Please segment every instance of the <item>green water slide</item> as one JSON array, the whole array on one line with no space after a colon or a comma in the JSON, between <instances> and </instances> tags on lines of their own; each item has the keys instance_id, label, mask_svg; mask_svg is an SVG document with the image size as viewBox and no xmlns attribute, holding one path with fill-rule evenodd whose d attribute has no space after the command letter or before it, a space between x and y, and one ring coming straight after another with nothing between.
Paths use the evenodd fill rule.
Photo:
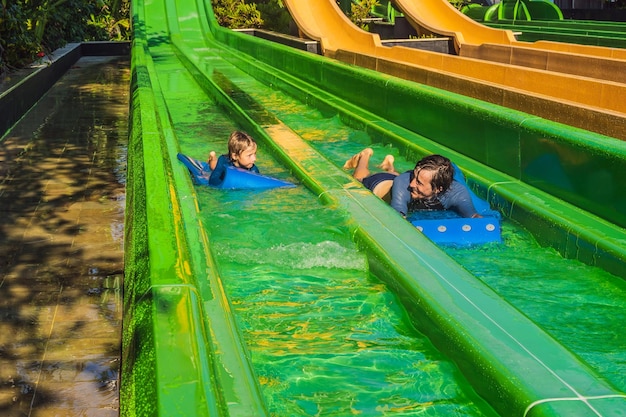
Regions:
<instances>
[{"instance_id":1,"label":"green water slide","mask_svg":"<svg viewBox=\"0 0 626 417\"><path fill-rule=\"evenodd\" d=\"M484 21L503 20L556 20L563 20L563 15L559 8L552 2L548 0L504 0L487 8L483 19Z\"/></svg>"},{"instance_id":2,"label":"green water slide","mask_svg":"<svg viewBox=\"0 0 626 417\"><path fill-rule=\"evenodd\" d=\"M502 213L507 221L521 224L548 252L558 252L569 267L571 262L615 276L618 288L626 277L624 184L621 179L626 165L625 142L355 67L217 26L208 0L133 1L132 101L127 198L125 304L121 397L121 415L204 416L274 416L280 400L269 400L267 393L281 385L257 367L260 353L243 334L254 334L256 344L304 335L292 329L258 335L235 313L242 305L233 303L232 282L219 239L219 224L241 229L236 212L262 199L271 207L282 207L290 198L304 198L302 206L323 205L316 218L326 211L340 216L320 225L341 240L352 240L366 260L366 269L385 283L409 314L412 325L438 349L432 356L450 358L457 368L445 386L470 384L463 396L470 399L466 415L575 416L620 416L626 405L621 367L602 356L595 363L550 325L554 316L539 320L475 275L434 244L341 169L344 156L336 150L372 146L392 150L407 164L428 153L448 154L463 170L472 188ZM194 185L175 155L180 151L206 153L205 141L236 126L254 134L272 170L297 182L296 194L220 194ZM444 410L450 400L423 400L403 403L391 396L366 413L352 402L342 414L381 415ZM264 243L286 218L267 220L257 217L245 242L258 254ZM621 320L594 323L595 339L619 331ZM296 382L296 401L303 401L305 388L297 385L314 368L308 364ZM332 130L322 130L325 122L352 133L324 141ZM351 374L329 350L323 359L339 366L334 372ZM505 266L515 281L525 279L513 260ZM268 267L261 264L241 274L248 281ZM522 298L542 292L540 284L522 289ZM324 415L324 409L301 407L302 415ZM273 305L279 317L295 300ZM359 340L349 357L366 350L368 345ZM581 304L604 303L596 298L576 300ZM626 296L605 301L620 306ZM421 374L424 379L435 369L434 365ZM315 120L305 132L306 119ZM398 381L397 373L384 382ZM224 214L230 204L238 209ZM284 368L298 367L286 360ZM336 322L320 323L331 329Z\"/></svg>"},{"instance_id":3,"label":"green water slide","mask_svg":"<svg viewBox=\"0 0 626 417\"><path fill-rule=\"evenodd\" d=\"M382 0L378 2L373 6L372 11L372 16L381 18L385 21L392 23L395 23L395 18L403 14L394 8L391 1Z\"/></svg>"},{"instance_id":4,"label":"green water slide","mask_svg":"<svg viewBox=\"0 0 626 417\"><path fill-rule=\"evenodd\" d=\"M626 47L626 24L619 22L609 22L587 21L564 19L561 11L554 3L546 0L531 0L527 1L503 1L490 6L483 6L472 2L460 10L469 17L490 27L515 31L517 40L530 42L545 40L578 44L622 48Z\"/></svg>"},{"instance_id":5,"label":"green water slide","mask_svg":"<svg viewBox=\"0 0 626 417\"><path fill-rule=\"evenodd\" d=\"M537 20L525 21L515 21L499 20L495 22L483 22L488 26L503 29L507 29L516 32L516 38L521 41L532 42L541 40L607 47L620 48L626 48L626 24L616 25L613 27L603 26L607 29L603 29L593 24L585 23L579 23L568 21L541 21Z\"/></svg>"}]
</instances>

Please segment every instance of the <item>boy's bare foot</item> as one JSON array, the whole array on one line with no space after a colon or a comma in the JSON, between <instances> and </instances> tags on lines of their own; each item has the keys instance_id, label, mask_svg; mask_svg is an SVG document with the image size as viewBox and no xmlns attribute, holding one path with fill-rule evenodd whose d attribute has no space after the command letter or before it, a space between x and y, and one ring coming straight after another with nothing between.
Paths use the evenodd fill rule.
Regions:
<instances>
[{"instance_id":1,"label":"boy's bare foot","mask_svg":"<svg viewBox=\"0 0 626 417\"><path fill-rule=\"evenodd\" d=\"M365 148L365 149L356 154L346 161L346 162L343 167L343 169L352 169L356 168L362 156L364 156L371 157L373 154L373 150L370 148Z\"/></svg>"},{"instance_id":2,"label":"boy's bare foot","mask_svg":"<svg viewBox=\"0 0 626 417\"><path fill-rule=\"evenodd\" d=\"M209 155L208 161L207 161L211 169L215 169L217 162L216 152L215 151L211 151Z\"/></svg>"},{"instance_id":3,"label":"boy's bare foot","mask_svg":"<svg viewBox=\"0 0 626 417\"><path fill-rule=\"evenodd\" d=\"M394 164L395 158L391 155L386 155L379 167L387 172L393 173L397 172L395 170Z\"/></svg>"}]
</instances>

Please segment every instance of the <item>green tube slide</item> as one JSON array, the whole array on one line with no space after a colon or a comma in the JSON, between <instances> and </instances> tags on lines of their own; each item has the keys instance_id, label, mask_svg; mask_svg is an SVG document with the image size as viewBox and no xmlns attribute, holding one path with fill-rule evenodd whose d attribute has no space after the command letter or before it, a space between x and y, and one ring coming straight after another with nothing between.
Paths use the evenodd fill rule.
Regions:
<instances>
[{"instance_id":1,"label":"green tube slide","mask_svg":"<svg viewBox=\"0 0 626 417\"><path fill-rule=\"evenodd\" d=\"M618 28L614 28L614 30L598 30L586 28L582 26L569 27L564 25L558 25L545 21L521 21L511 22L504 20L505 21L485 22L486 25L490 27L509 30L516 32L516 38L521 41L528 42L534 42L540 40L606 47L619 48L626 48L626 43L624 27Z\"/></svg>"},{"instance_id":2,"label":"green tube slide","mask_svg":"<svg viewBox=\"0 0 626 417\"><path fill-rule=\"evenodd\" d=\"M483 279L459 261L468 251L449 252L434 244L342 169L344 154L368 146L391 151L408 167L426 153L446 154L462 168L473 191L499 210L514 230L521 224L541 251L574 269L607 274L611 288L622 288L626 275L625 186L626 148L624 142L457 95L366 70L217 26L209 0L137 0L132 3L133 27L131 125L128 164L123 352L120 406L122 416L276 416L289 402L304 415L413 415L421 411L437 416L464 410L465 415L537 416L621 416L626 408L625 381L618 361L588 356L555 323L555 316L539 317L522 300L541 292L541 285L520 288L519 296ZM434 378L440 361L452 364L445 383L437 380L431 389L456 393L459 406L451 412L451 400L427 399L420 380L420 401L403 400L409 393L387 395L371 408L361 405L381 389L329 398L328 370L338 380L352 372L347 362L373 351L375 358L367 370L391 368L407 351L394 350L386 362L388 349L367 340L373 334L350 324L350 334L333 350L322 350L320 363L308 362L307 352L332 336L341 323L377 308L392 309L395 298L411 322L405 330L398 318L391 327L401 328L401 339L423 333L422 345L435 347L421 360L408 361L421 369L420 378ZM203 141L226 136L235 128L248 131L259 143L262 168L299 184L296 188L260 193L214 190L193 185L185 167L176 159L179 152L201 156L210 148ZM324 284L321 307L309 300L311 287L328 272L347 282L350 297L336 297L339 286ZM381 380L371 376L370 387L399 388L410 370L405 366ZM352 275L364 270L381 281L367 298L356 288ZM319 234L334 249L317 257L324 267L292 265L288 259L301 256L296 263L310 262L321 245L312 243ZM326 263L341 251L338 247L355 247L345 270ZM351 304L342 317L326 321L315 317L341 303ZM620 329L620 324L607 319L593 328L597 339ZM582 305L624 305L626 290L621 298L576 300ZM505 267L512 275L501 280L528 280L512 261ZM291 368L298 372L290 387L276 373ZM496 246L471 252L478 260L503 249ZM359 300L380 296L383 287L390 289L389 299L367 304ZM280 251L290 254L276 267L265 259ZM539 267L540 283L549 284L548 265ZM310 241L289 245L290 235L307 235ZM269 285L257 290L258 277L272 273ZM244 303L239 293L247 291L263 299ZM300 226L282 228L294 211ZM306 300L304 311L293 312L297 300ZM296 394L281 400L280 393L292 389ZM275 319L266 331L254 327ZM281 292L286 301L267 299ZM365 320L366 326L380 325L380 320ZM295 340L305 341L298 350L292 347ZM312 383L320 394L307 394ZM264 305L272 308L266 316L260 311ZM428 357L440 358L423 368ZM274 357L260 348L275 349Z\"/></svg>"},{"instance_id":3,"label":"green tube slide","mask_svg":"<svg viewBox=\"0 0 626 417\"><path fill-rule=\"evenodd\" d=\"M483 6L476 4L471 4L463 7L461 11L469 17L490 27L514 31L519 41L533 42L540 40L618 48L626 48L626 25L622 22L606 22L563 19L562 12L553 2L542 0L521 1L502 2L489 6Z\"/></svg>"}]
</instances>

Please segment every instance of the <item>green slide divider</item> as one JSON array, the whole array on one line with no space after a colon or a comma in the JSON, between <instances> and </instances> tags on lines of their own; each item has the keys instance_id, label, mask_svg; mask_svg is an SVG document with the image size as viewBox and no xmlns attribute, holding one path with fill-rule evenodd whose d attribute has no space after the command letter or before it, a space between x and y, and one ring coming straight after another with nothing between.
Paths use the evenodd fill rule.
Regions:
<instances>
[{"instance_id":1,"label":"green slide divider","mask_svg":"<svg viewBox=\"0 0 626 417\"><path fill-rule=\"evenodd\" d=\"M167 170L162 160L161 142L163 133L158 130L159 120L147 66L148 55L142 52L144 46L139 39L133 44L132 63L133 77L132 94L131 144L128 151L129 159L126 219L126 228L124 313L121 399L122 409L134 411L123 415L176 415L179 410L187 410L196 415L214 415L221 406L212 392L217 389L212 382L211 356L207 351L206 335L201 315L201 302L188 270L184 265L188 263L188 246L181 238L174 212L181 210L168 192ZM197 355L207 356L208 360L199 368L192 363ZM186 398L184 405L166 398ZM206 404L208 410L202 414L200 404ZM170 203L177 205L168 210Z\"/></svg>"},{"instance_id":2,"label":"green slide divider","mask_svg":"<svg viewBox=\"0 0 626 417\"><path fill-rule=\"evenodd\" d=\"M217 53L235 61L238 56L256 76L274 79L322 103L340 108L355 122L362 121L369 131L396 138L406 152L421 153L441 145L359 107L349 89L373 86L377 94L380 82L391 88L417 88L372 72L357 69L217 27L208 0L205 4L171 0L165 4L173 43L189 72L237 119L273 147L279 158L304 184L326 201L351 213L354 236L368 254L373 271L397 291L417 323L443 351L452 356L483 396L505 415L548 416L575 415L616 415L625 402L624 395L610 387L581 361L452 260L387 206L280 123L248 113L218 86L201 59ZM229 308L207 250L208 238L195 218L194 204L179 197L194 194L186 171L175 160L176 139L168 128L167 111L160 102L159 86L152 84L150 58L144 41L136 40L133 49L133 75L132 134L129 149L129 202L127 232L127 263L130 285L125 304L134 317L124 328L125 357L122 382L122 415L263 415L263 403L256 395L252 370L226 376L227 358L222 356L227 346L238 350L234 356L247 368L246 354L228 312ZM475 184L484 184L491 196L511 213L517 212L521 197L543 201L543 195L524 185L521 181L464 156L463 167L468 166ZM460 99L470 112L476 104L430 88L422 99L445 98L454 112ZM175 28L177 16L199 16L202 33L189 36L193 18L185 19L185 28ZM230 404L229 397L244 401L248 414ZM212 41L213 35L238 47L233 50ZM269 59L284 63L265 71L261 69ZM214 284L202 286L197 277L208 274ZM324 75L315 88L305 82L317 75ZM241 384L248 386L245 398L233 390ZM517 121L517 130L533 121L526 118ZM507 121L491 114L478 112L483 118ZM141 33L142 15L136 12L137 27ZM491 192L501 185L493 180L499 174L503 182L497 193ZM249 49L256 51L249 59L240 53ZM589 215L573 221L584 225ZM527 197L514 191L532 193ZM510 201L503 197L510 190Z\"/></svg>"}]
</instances>

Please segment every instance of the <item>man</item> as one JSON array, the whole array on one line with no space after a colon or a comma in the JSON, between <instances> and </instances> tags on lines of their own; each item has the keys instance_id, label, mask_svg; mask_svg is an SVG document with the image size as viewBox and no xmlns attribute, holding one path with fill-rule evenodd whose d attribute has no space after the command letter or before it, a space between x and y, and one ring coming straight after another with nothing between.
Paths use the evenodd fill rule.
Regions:
<instances>
[{"instance_id":1,"label":"man","mask_svg":"<svg viewBox=\"0 0 626 417\"><path fill-rule=\"evenodd\" d=\"M405 217L410 211L425 210L452 210L462 217L481 217L475 209L470 192L466 185L458 181L454 177L456 168L449 159L440 155L429 155L418 161L414 169L400 174L395 169L393 156L387 155L380 166L385 171L372 174L369 169L369 161L374 152L371 148L366 148L345 162L344 169L354 168L353 176L379 197L384 200L390 202L391 206Z\"/></svg>"}]
</instances>

